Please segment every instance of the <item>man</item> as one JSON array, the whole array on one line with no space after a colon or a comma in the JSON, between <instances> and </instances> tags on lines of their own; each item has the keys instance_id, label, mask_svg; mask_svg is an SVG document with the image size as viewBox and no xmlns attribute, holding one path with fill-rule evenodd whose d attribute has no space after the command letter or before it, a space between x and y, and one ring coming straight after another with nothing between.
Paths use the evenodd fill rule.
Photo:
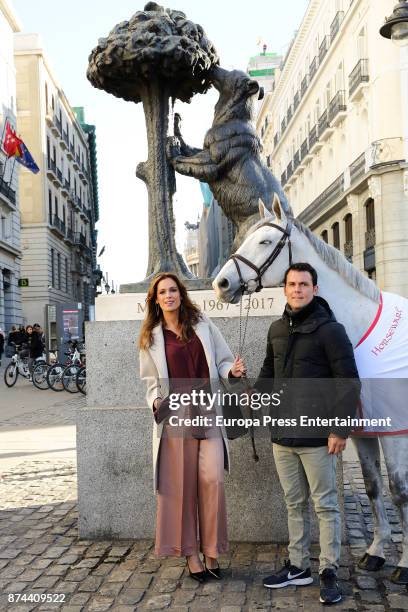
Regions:
<instances>
[{"instance_id":1,"label":"man","mask_svg":"<svg viewBox=\"0 0 408 612\"><path fill-rule=\"evenodd\" d=\"M320 603L331 604L339 602L342 596L337 582L336 571L339 565L341 538L341 523L336 484L336 456L346 448L346 439L335 430L326 438L272 438L274 459L283 490L288 513L289 547L289 559L281 570L265 579L264 586L268 588L279 588L291 585L303 586L313 583L310 567L310 531L309 496L313 501L319 524L321 549L319 561L320 587ZM271 324L268 334L266 356L255 387L258 391L265 389L272 379L304 378L324 379L331 378L352 379L352 392L347 397L346 405L350 416L354 416L359 395L360 387L352 346L342 325L337 322L326 301L318 297L317 274L313 267L306 263L296 263L289 267L284 276L284 292L287 302L282 318ZM332 407L334 413L339 412L344 416L344 401L340 407L337 396L333 394ZM308 405L308 395L299 398L304 407ZM287 385L294 388L296 394L297 385ZM343 435L347 435L344 430L339 430Z\"/></svg>"}]
</instances>

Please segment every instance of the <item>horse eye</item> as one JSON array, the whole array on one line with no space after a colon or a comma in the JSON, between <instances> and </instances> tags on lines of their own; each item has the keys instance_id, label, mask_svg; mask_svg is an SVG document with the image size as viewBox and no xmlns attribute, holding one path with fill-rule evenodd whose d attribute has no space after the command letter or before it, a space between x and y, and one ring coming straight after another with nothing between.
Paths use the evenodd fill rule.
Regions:
<instances>
[{"instance_id":1,"label":"horse eye","mask_svg":"<svg viewBox=\"0 0 408 612\"><path fill-rule=\"evenodd\" d=\"M266 239L262 241L259 243L263 245L267 245L271 244L271 241Z\"/></svg>"}]
</instances>

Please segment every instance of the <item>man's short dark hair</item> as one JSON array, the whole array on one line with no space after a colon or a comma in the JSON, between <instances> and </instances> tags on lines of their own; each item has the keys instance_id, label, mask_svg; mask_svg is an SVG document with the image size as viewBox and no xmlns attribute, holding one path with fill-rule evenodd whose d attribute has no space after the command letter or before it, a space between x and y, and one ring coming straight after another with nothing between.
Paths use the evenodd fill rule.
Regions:
<instances>
[{"instance_id":1,"label":"man's short dark hair","mask_svg":"<svg viewBox=\"0 0 408 612\"><path fill-rule=\"evenodd\" d=\"M284 277L284 284L286 287L287 278L289 271L309 272L311 276L312 280L313 286L316 286L318 279L316 270L309 264L305 262L299 262L291 265L286 271Z\"/></svg>"}]
</instances>

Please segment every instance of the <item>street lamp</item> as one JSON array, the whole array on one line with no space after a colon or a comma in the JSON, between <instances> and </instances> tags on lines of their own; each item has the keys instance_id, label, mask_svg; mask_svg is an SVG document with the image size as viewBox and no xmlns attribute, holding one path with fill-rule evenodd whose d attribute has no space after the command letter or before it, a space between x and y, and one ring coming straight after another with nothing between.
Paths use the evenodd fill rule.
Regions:
<instances>
[{"instance_id":1,"label":"street lamp","mask_svg":"<svg viewBox=\"0 0 408 612\"><path fill-rule=\"evenodd\" d=\"M407 0L402 0L394 7L393 14L386 19L384 24L380 29L380 34L385 38L390 39L398 46L403 46L408 45L408 4Z\"/></svg>"}]
</instances>

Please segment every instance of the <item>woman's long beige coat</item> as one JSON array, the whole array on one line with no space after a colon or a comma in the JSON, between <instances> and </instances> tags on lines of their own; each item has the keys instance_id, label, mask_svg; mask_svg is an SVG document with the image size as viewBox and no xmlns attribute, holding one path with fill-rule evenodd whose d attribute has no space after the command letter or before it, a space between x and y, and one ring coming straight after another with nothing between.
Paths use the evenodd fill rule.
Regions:
<instances>
[{"instance_id":1,"label":"woman's long beige coat","mask_svg":"<svg viewBox=\"0 0 408 612\"><path fill-rule=\"evenodd\" d=\"M169 379L165 351L164 338L161 323L153 329L153 344L149 349L140 351L140 377L147 383L147 390L146 397L148 406L152 410L154 399L159 398L165 398L169 393ZM228 374L233 364L234 358L227 344L219 330L205 314L202 318L194 328L194 329L202 344L205 352L211 381L212 393L222 389L219 377L228 380ZM158 425L153 419L153 439L152 443L153 455L153 470L155 491L158 487L158 456L163 428L163 422ZM224 441L225 466L229 471L229 457L228 442L225 430L222 426L222 433ZM221 405L215 404L216 415L222 415Z\"/></svg>"}]
</instances>

